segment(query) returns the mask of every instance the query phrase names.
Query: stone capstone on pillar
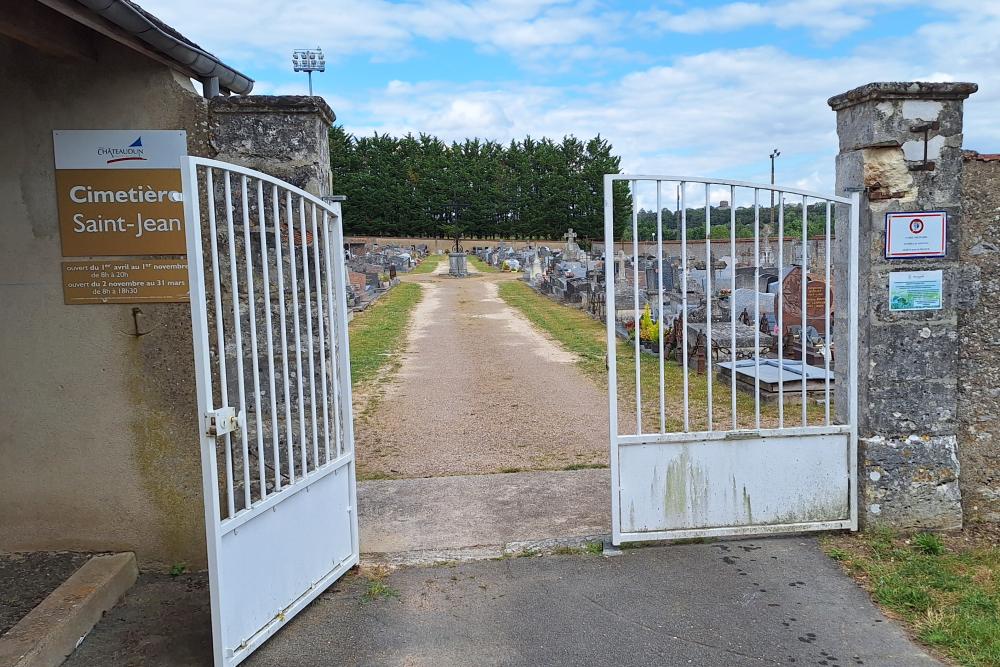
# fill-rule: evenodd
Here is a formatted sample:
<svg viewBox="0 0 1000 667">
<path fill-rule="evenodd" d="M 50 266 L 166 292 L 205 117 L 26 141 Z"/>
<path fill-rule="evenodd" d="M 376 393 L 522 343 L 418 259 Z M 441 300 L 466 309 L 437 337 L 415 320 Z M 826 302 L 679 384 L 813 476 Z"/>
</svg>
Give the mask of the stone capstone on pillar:
<svg viewBox="0 0 1000 667">
<path fill-rule="evenodd" d="M 978 89 L 975 83 L 888 82 L 867 84 L 828 100 L 836 114 L 840 151 L 837 157 L 837 194 L 862 191 L 859 237 L 858 405 L 860 518 L 862 523 L 885 522 L 901 528 L 954 528 L 962 525 L 959 483 L 957 404 L 959 365 L 958 313 L 970 303 L 967 294 L 973 288 L 959 265 L 956 240 L 962 223 L 961 197 L 963 100 Z M 885 260 L 885 213 L 901 211 L 945 211 L 948 215 L 948 237 L 944 259 Z M 890 271 L 942 270 L 944 283 L 943 309 L 927 311 L 889 311 L 888 282 Z M 846 295 L 842 289 L 835 294 L 835 347 L 846 350 Z M 848 234 L 837 234 L 833 262 L 840 281 L 849 263 Z M 842 419 L 846 412 L 846 395 L 838 395 L 836 410 Z"/>
<path fill-rule="evenodd" d="M 331 175 L 329 151 L 329 130 L 336 118 L 334 113 L 322 98 L 317 96 L 218 96 L 209 100 L 209 119 L 212 143 L 218 159 L 254 169 L 286 181 L 317 196 L 331 194 Z"/>
</svg>

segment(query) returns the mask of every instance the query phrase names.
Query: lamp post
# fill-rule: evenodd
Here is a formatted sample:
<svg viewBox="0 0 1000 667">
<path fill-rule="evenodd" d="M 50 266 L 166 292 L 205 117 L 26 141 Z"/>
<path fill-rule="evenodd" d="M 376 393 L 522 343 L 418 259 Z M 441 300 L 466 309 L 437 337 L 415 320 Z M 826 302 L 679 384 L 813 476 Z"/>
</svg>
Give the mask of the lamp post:
<svg viewBox="0 0 1000 667">
<path fill-rule="evenodd" d="M 769 156 L 771 163 L 771 178 L 770 182 L 772 186 L 770 194 L 770 224 L 773 229 L 774 223 L 774 193 L 773 186 L 775 183 L 775 161 L 778 156 L 780 156 L 780 150 L 774 149 Z"/>
<path fill-rule="evenodd" d="M 294 49 L 292 58 L 293 68 L 294 72 L 306 72 L 308 76 L 309 88 L 309 96 L 313 95 L 312 81 L 311 77 L 313 72 L 325 72 L 325 60 L 324 55 L 321 49 L 318 47 L 314 49 Z"/>
</svg>

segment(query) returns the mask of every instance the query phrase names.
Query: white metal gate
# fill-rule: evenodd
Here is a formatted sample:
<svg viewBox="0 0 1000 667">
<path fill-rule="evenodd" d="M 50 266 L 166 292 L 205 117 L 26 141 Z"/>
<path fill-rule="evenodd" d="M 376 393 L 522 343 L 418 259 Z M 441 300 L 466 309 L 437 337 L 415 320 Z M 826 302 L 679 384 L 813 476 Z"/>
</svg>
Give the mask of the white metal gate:
<svg viewBox="0 0 1000 667">
<path fill-rule="evenodd" d="M 328 203 L 276 178 L 231 164 L 189 156 L 182 159 L 182 170 L 209 565 L 213 639 L 216 665 L 237 665 L 354 564 L 359 556 L 341 207 L 339 201 Z"/>
<path fill-rule="evenodd" d="M 856 435 L 858 195 L 838 197 L 771 185 L 696 178 L 615 174 L 605 176 L 605 251 L 613 542 L 857 528 L 857 450 Z M 847 246 L 844 261 L 832 262 L 837 233 Z M 810 221 L 820 224 L 825 234 L 808 233 Z M 760 227 L 773 216 L 777 229 Z M 776 232 L 777 250 L 769 247 Z"/>
</svg>

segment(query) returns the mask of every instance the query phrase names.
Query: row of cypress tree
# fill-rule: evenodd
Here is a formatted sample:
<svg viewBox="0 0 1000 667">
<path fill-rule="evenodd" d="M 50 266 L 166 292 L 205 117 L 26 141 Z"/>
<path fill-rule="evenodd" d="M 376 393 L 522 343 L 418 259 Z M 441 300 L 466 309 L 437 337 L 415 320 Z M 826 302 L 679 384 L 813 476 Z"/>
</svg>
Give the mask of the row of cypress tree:
<svg viewBox="0 0 1000 667">
<path fill-rule="evenodd" d="M 330 132 L 330 150 L 335 192 L 348 196 L 344 206 L 346 232 L 358 235 L 430 237 L 452 237 L 458 232 L 472 238 L 560 239 L 571 226 L 583 241 L 603 237 L 603 174 L 620 172 L 620 161 L 609 142 L 599 135 L 586 141 L 568 135 L 559 142 L 529 137 L 506 144 L 476 139 L 447 143 L 426 133 L 397 137 L 381 134 L 356 138 L 337 125 Z M 626 184 L 616 187 L 616 209 L 626 220 L 631 214 Z"/>
<path fill-rule="evenodd" d="M 456 237 L 488 239 L 559 239 L 572 226 L 582 244 L 603 238 L 603 174 L 620 172 L 620 161 L 609 142 L 599 135 L 585 141 L 568 135 L 558 143 L 548 138 L 534 139 L 529 136 L 506 144 L 476 139 L 448 143 L 425 133 L 395 137 L 386 133 L 356 138 L 337 125 L 329 133 L 331 162 L 336 193 L 345 195 L 345 232 L 355 235 L 411 237 Z M 631 239 L 631 198 L 627 182 L 615 183 L 616 239 Z M 693 206 L 687 208 L 687 238 L 696 239 L 705 237 L 705 207 Z M 711 206 L 711 238 L 729 238 L 730 209 Z M 801 236 L 802 204 L 786 204 L 784 211 L 784 235 L 794 237 Z M 643 208 L 636 213 L 640 240 L 655 239 L 656 211 Z M 736 209 L 736 233 L 740 238 L 753 236 L 754 207 L 743 206 Z M 825 204 L 809 205 L 809 236 L 825 234 Z M 679 239 L 680 216 L 668 207 L 663 210 L 664 238 Z M 758 209 L 762 229 L 771 217 L 768 205 Z"/>
</svg>

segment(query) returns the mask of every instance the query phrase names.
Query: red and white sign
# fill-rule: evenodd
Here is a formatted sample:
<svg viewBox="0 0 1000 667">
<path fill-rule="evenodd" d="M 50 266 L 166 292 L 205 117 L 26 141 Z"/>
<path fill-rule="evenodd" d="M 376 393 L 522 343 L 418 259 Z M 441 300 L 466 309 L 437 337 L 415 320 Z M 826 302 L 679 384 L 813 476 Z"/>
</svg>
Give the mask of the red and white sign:
<svg viewBox="0 0 1000 667">
<path fill-rule="evenodd" d="M 944 257 L 946 253 L 947 215 L 944 211 L 929 211 L 925 212 L 895 212 L 886 214 L 885 259 L 906 259 Z"/>
</svg>

